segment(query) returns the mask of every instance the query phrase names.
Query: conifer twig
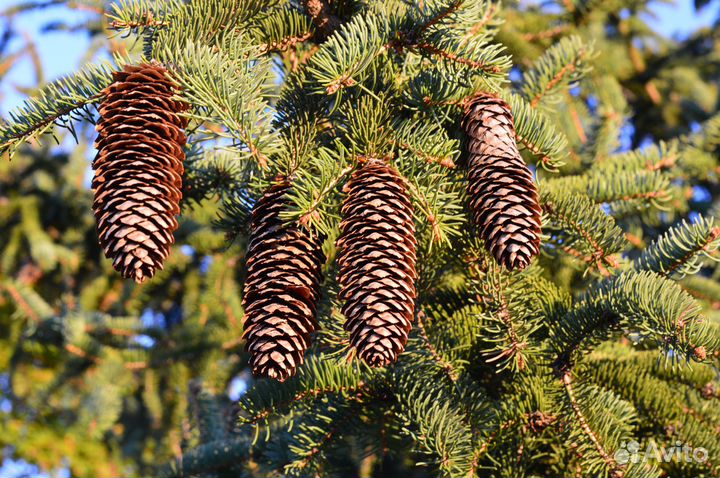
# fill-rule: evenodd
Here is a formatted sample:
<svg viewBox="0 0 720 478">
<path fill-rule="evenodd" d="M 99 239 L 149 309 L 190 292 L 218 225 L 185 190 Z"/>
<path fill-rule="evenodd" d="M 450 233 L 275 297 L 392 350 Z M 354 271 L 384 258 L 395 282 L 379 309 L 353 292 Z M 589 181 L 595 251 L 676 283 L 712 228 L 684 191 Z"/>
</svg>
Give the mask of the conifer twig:
<svg viewBox="0 0 720 478">
<path fill-rule="evenodd" d="M 416 315 L 419 330 L 426 346 L 435 360 L 441 367 L 452 382 L 457 382 L 458 378 L 458 373 L 450 362 L 446 360 L 438 353 L 436 348 L 434 347 L 427 334 L 423 320 L 425 317 L 425 313 L 420 309 Z"/>
<path fill-rule="evenodd" d="M 589 439 L 593 444 L 596 450 L 608 467 L 610 471 L 611 478 L 623 478 L 624 474 L 624 469 L 616 461 L 605 449 L 594 431 L 592 430 L 577 401 L 572 384 L 572 376 L 569 370 L 563 373 L 561 380 L 565 389 L 569 402 L 582 431 Z"/>
</svg>

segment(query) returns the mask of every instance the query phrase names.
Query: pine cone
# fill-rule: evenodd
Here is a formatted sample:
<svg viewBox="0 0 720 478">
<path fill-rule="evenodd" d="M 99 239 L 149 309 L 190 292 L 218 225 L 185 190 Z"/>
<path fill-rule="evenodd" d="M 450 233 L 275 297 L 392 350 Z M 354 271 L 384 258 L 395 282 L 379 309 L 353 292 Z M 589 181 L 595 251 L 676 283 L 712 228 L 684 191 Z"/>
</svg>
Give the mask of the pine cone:
<svg viewBox="0 0 720 478">
<path fill-rule="evenodd" d="M 500 98 L 485 93 L 474 98 L 466 107 L 462 125 L 468 137 L 466 148 L 468 153 L 468 192 L 474 221 L 491 254 L 509 270 L 524 269 L 539 252 L 541 216 L 538 194 L 531 172 L 523 161 L 517 148 L 512 114 L 508 105 Z"/>
<path fill-rule="evenodd" d="M 107 257 L 113 260 L 113 266 L 127 278 L 132 278 L 139 283 L 153 276 L 156 270 L 162 268 L 170 247 L 174 243 L 173 232 L 179 227 L 175 217 L 180 211 L 180 206 L 184 153 L 186 120 L 177 114 L 187 108 L 187 104 L 172 99 L 178 88 L 166 75 L 166 69 L 158 63 L 126 66 L 123 71 L 114 73 L 114 82 L 104 90 L 105 98 L 100 107 L 100 120 L 96 128 L 98 135 L 96 145 L 98 152 L 93 162 L 95 174 L 92 184 L 95 194 L 93 209 L 96 217 L 99 241 Z"/>
<path fill-rule="evenodd" d="M 247 340 L 247 349 L 251 355 L 251 367 L 256 375 L 270 377 L 282 382 L 294 374 L 298 366 L 303 363 L 304 355 L 310 344 L 310 337 L 316 328 L 316 311 L 320 294 L 321 268 L 324 261 L 320 237 L 313 237 L 304 229 L 293 224 L 284 224 L 279 215 L 285 206 L 284 196 L 289 188 L 286 182 L 269 188 L 255 206 L 252 214 L 250 241 L 247 253 L 247 276 L 245 284 L 243 303 L 245 312 L 243 337 Z"/>
<path fill-rule="evenodd" d="M 341 288 L 339 298 L 345 301 L 342 310 L 346 318 L 345 329 L 351 333 L 350 341 L 360 358 L 372 366 L 384 366 L 394 362 L 404 349 L 414 317 L 416 247 L 415 232 L 411 202 L 402 178 L 392 167 L 378 160 L 370 160 L 355 172 L 345 188 L 347 195 L 342 208 L 341 239 L 337 242 L 341 250 L 338 259 L 340 270 L 338 277 Z"/>
</svg>

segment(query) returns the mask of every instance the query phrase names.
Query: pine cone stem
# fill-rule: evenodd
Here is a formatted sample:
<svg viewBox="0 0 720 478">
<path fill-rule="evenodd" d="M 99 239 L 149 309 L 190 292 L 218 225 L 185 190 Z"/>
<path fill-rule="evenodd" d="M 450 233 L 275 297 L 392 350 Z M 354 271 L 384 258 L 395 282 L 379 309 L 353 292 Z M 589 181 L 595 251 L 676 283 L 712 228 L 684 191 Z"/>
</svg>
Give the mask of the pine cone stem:
<svg viewBox="0 0 720 478">
<path fill-rule="evenodd" d="M 179 227 L 175 217 L 180 211 L 179 204 L 181 197 L 186 120 L 177 114 L 188 108 L 186 104 L 172 99 L 177 92 L 177 86 L 168 78 L 166 69 L 157 63 L 125 67 L 123 71 L 114 73 L 114 82 L 104 90 L 104 100 L 99 108 L 100 120 L 96 127 L 98 134 L 96 145 L 98 152 L 93 164 L 95 174 L 92 184 L 94 195 L 93 209 L 96 217 L 99 240 L 106 256 L 113 260 L 114 268 L 139 283 L 153 276 L 157 269 L 161 269 L 174 241 L 173 232 Z"/>
<path fill-rule="evenodd" d="M 498 97 L 482 93 L 467 103 L 462 125 L 467 135 L 468 171 L 468 191 L 474 222 L 490 253 L 509 270 L 524 269 L 539 252 L 541 225 L 541 212 L 537 189 L 530 171 L 521 156 L 516 145 L 513 118 L 508 104 Z"/>
<path fill-rule="evenodd" d="M 324 259 L 319 236 L 312 237 L 307 230 L 295 224 L 285 224 L 279 216 L 286 203 L 285 196 L 290 186 L 286 183 L 281 183 L 268 189 L 255 206 L 252 214 L 250 240 L 247 253 L 247 278 L 245 284 L 243 303 L 245 310 L 243 337 L 247 340 L 246 346 L 251 356 L 250 361 L 254 374 L 283 381 L 295 374 L 297 367 L 303 363 L 304 355 L 310 344 L 310 337 L 316 328 L 316 310 L 320 295 L 321 269 Z"/>
<path fill-rule="evenodd" d="M 342 208 L 343 219 L 341 225 L 342 236 L 337 244 L 341 251 L 338 258 L 340 291 L 339 298 L 344 301 L 342 311 L 346 318 L 345 329 L 350 332 L 350 343 L 360 358 L 372 366 L 385 366 L 395 362 L 404 349 L 414 316 L 416 265 L 416 244 L 412 205 L 403 179 L 393 168 L 379 160 L 369 160 L 354 173 L 345 188 L 347 195 Z"/>
</svg>

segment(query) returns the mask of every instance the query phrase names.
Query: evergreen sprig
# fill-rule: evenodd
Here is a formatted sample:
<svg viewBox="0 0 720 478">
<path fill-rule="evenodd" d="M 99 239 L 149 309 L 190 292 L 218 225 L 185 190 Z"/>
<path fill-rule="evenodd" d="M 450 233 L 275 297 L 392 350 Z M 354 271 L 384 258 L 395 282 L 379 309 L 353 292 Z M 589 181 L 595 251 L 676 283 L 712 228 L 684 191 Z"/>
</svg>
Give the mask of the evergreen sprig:
<svg viewBox="0 0 720 478">
<path fill-rule="evenodd" d="M 637 335 L 637 340 L 651 340 L 664 351 L 665 357 L 673 362 L 688 361 L 692 359 L 703 360 L 708 353 L 716 349 L 718 340 L 703 322 L 698 305 L 690 295 L 673 282 L 655 273 L 627 271 L 601 282 L 584 294 L 572 309 L 551 328 L 551 344 L 558 354 L 558 366 L 565 366 L 575 360 L 578 354 L 589 351 L 594 345 L 611 337 L 616 331 L 624 329 Z"/>
<path fill-rule="evenodd" d="M 76 137 L 74 121 L 87 121 L 94 124 L 94 113 L 91 107 L 102 98 L 102 90 L 112 82 L 112 73 L 119 70 L 124 60 L 117 58 L 118 65 L 107 62 L 87 66 L 75 74 L 65 77 L 47 85 L 36 95 L 26 100 L 24 105 L 9 113 L 7 122 L 0 123 L 0 155 L 14 156 L 21 145 L 28 141 L 36 139 L 47 133 L 51 133 L 54 126 L 61 126 Z"/>
<path fill-rule="evenodd" d="M 706 218 L 700 217 L 696 222 L 689 224 L 684 221 L 671 228 L 646 248 L 633 264 L 635 269 L 655 272 L 670 277 L 679 278 L 697 273 L 702 265 L 705 259 L 715 259 L 712 255 L 720 245 L 720 228 L 716 227 L 712 218 Z"/>
<path fill-rule="evenodd" d="M 585 44 L 579 36 L 569 36 L 563 38 L 549 49 L 533 64 L 533 68 L 524 74 L 524 81 L 521 89 L 523 96 L 529 101 L 530 106 L 534 108 L 541 104 L 550 105 L 559 101 L 558 93 L 580 80 L 588 70 L 588 60 L 592 59 L 593 53 L 592 47 Z"/>
<path fill-rule="evenodd" d="M 541 191 L 541 201 L 543 210 L 547 215 L 549 220 L 544 232 L 550 236 L 546 248 L 549 244 L 591 266 L 597 267 L 601 273 L 607 274 L 607 267 L 615 267 L 619 264 L 613 255 L 621 251 L 626 245 L 622 232 L 612 217 L 604 213 L 600 208 L 584 195 L 569 193 L 561 194 L 559 189 L 550 189 Z"/>
</svg>

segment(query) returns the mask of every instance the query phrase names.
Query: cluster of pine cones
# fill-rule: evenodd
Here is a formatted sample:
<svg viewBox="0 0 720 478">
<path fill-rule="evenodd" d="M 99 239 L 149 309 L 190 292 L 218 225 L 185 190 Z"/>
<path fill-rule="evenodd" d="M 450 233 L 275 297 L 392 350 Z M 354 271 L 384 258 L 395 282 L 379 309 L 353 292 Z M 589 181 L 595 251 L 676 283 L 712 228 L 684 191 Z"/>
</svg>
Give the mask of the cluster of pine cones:
<svg viewBox="0 0 720 478">
<path fill-rule="evenodd" d="M 142 282 L 161 269 L 173 243 L 181 197 L 186 121 L 181 114 L 188 106 L 177 98 L 179 90 L 163 66 L 155 62 L 128 67 L 114 75 L 114 83 L 105 89 L 98 126 L 97 156 L 93 163 L 95 199 L 93 206 L 97 221 L 100 244 L 122 276 Z M 412 203 L 404 178 L 390 165 L 379 159 L 366 159 L 345 185 L 337 263 L 343 314 L 352 350 L 370 366 L 385 366 L 395 362 L 404 349 L 415 313 L 416 244 Z M 283 381 L 293 375 L 302 362 L 316 327 L 316 315 L 321 293 L 324 239 L 299 225 L 280 219 L 292 184 L 280 177 L 257 202 L 252 213 L 243 302 L 245 310 L 244 332 L 253 373 Z M 508 105 L 496 96 L 481 93 L 467 104 L 462 124 L 467 136 L 468 190 L 473 220 L 490 253 L 509 270 L 525 268 L 539 251 L 540 207 L 532 175 L 522 160 L 516 146 L 513 119 Z"/>
</svg>

